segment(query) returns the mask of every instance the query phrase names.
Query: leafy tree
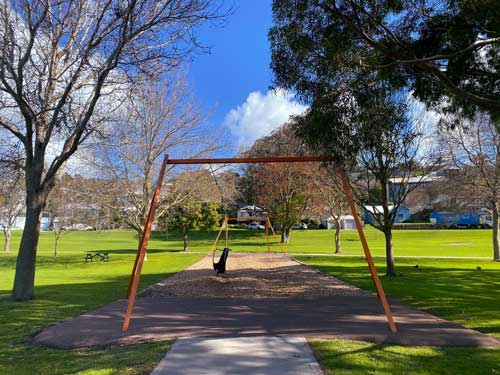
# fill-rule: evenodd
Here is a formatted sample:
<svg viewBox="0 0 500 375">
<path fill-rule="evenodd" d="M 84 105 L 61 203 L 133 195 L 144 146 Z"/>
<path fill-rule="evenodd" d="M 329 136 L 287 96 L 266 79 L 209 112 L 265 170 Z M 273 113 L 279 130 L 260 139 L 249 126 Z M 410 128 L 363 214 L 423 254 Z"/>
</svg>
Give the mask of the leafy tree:
<svg viewBox="0 0 500 375">
<path fill-rule="evenodd" d="M 310 167 L 307 163 L 281 163 L 277 164 L 256 164 L 247 167 L 242 182 L 247 184 L 246 190 L 248 195 L 253 202 L 268 209 L 273 221 L 281 225 L 281 243 L 288 243 L 293 226 L 301 219 L 308 205 L 311 196 L 308 192 L 308 178 L 311 172 Z M 306 154 L 307 151 L 302 141 L 294 135 L 292 127 L 288 125 L 284 125 L 269 135 L 258 139 L 244 155 L 252 157 L 261 156 L 281 156 Z"/>
<path fill-rule="evenodd" d="M 345 172 L 350 178 L 355 197 L 360 205 L 380 205 L 381 209 L 373 213 L 374 226 L 385 234 L 387 275 L 396 275 L 392 239 L 392 229 L 398 209 L 409 193 L 417 187 L 419 183 L 409 184 L 423 158 L 428 158 L 421 146 L 422 135 L 417 124 L 409 119 L 406 97 L 400 93 L 393 93 L 382 85 L 373 83 L 364 91 L 358 90 L 347 99 L 334 91 L 333 97 L 328 96 L 319 97 L 304 116 L 295 118 L 295 131 L 312 149 L 321 154 L 336 157 L 333 168 L 344 168 Z M 388 189 L 389 179 L 398 175 L 401 181 L 400 188 L 390 198 Z M 349 174 L 349 169 L 354 169 L 355 173 Z M 332 103 L 331 107 L 324 103 Z"/>
<path fill-rule="evenodd" d="M 169 218 L 170 220 L 169 227 L 180 232 L 182 235 L 184 247 L 184 251 L 188 252 L 188 233 L 192 230 L 211 230 L 216 229 L 220 219 L 218 211 L 218 205 L 211 203 L 204 202 L 202 203 L 195 203 L 189 202 L 176 207 L 171 213 Z"/>
<path fill-rule="evenodd" d="M 255 201 L 257 204 L 267 208 L 274 223 L 280 224 L 281 243 L 288 243 L 289 241 L 293 226 L 298 223 L 303 216 L 311 197 L 306 190 L 307 178 L 309 174 L 305 165 L 301 165 L 287 164 L 284 166 L 277 164 L 268 164 L 260 167 L 256 173 L 256 181 L 257 179 Z"/>
<path fill-rule="evenodd" d="M 384 80 L 388 80 L 395 88 L 405 87 L 417 98 L 431 106 L 446 104 L 448 110 L 456 111 L 465 108 L 470 115 L 478 108 L 492 112 L 500 113 L 500 8 L 497 0 L 407 0 L 360 1 L 354 0 L 273 0 L 274 25 L 269 32 L 272 54 L 272 66 L 278 87 L 293 88 L 309 103 L 323 87 L 336 85 L 342 75 L 359 76 L 374 73 Z"/>
</svg>

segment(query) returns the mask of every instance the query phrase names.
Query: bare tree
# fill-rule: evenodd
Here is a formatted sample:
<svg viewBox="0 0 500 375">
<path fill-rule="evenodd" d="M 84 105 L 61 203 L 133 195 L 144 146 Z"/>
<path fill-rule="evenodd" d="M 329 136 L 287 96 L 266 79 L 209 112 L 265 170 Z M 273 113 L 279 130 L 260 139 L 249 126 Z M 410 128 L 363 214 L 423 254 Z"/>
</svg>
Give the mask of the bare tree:
<svg viewBox="0 0 500 375">
<path fill-rule="evenodd" d="M 36 256 L 40 225 L 40 216 L 54 183 L 55 176 L 68 159 L 75 153 L 80 145 L 103 125 L 123 98 L 119 90 L 141 72 L 156 72 L 160 60 L 168 69 L 198 46 L 193 36 L 194 27 L 205 21 L 216 19 L 219 8 L 215 7 L 214 0 L 34 0 L 3 0 L 0 5 L 0 107 L 2 111 L 0 126 L 19 140 L 23 146 L 25 155 L 26 220 L 17 261 L 12 297 L 17 300 L 33 299 Z M 50 149 L 55 155 L 52 160 L 46 160 Z"/>
<path fill-rule="evenodd" d="M 20 216 L 24 209 L 23 203 L 24 199 L 23 172 L 18 168 L 1 164 L 0 173 L 0 225 L 4 234 L 4 252 L 10 252 L 11 229 L 14 225 L 18 217 Z"/>
<path fill-rule="evenodd" d="M 50 228 L 54 236 L 54 244 L 53 253 L 56 258 L 58 254 L 59 242 L 64 232 L 74 224 L 79 223 L 81 218 L 81 210 L 82 204 L 80 197 L 80 184 L 83 179 L 79 177 L 74 178 L 67 174 L 63 174 L 60 178 L 57 178 L 57 182 L 48 199 L 45 211 L 49 214 Z"/>
<path fill-rule="evenodd" d="M 133 88 L 127 103 L 127 108 L 114 130 L 114 136 L 105 139 L 96 145 L 96 157 L 94 164 L 107 180 L 115 181 L 115 192 L 120 199 L 108 202 L 116 205 L 115 210 L 121 214 L 125 223 L 137 231 L 139 238 L 143 231 L 156 184 L 156 178 L 165 154 L 169 153 L 178 157 L 194 157 L 212 152 L 218 145 L 217 138 L 205 123 L 205 115 L 195 104 L 183 74 L 171 73 L 156 84 L 151 84 L 145 81 Z M 193 184 L 188 184 L 188 189 L 182 191 L 169 189 L 165 186 L 157 212 L 157 217 L 161 217 L 171 207 L 184 201 L 188 196 L 186 191 L 195 188 Z"/>
<path fill-rule="evenodd" d="M 449 158 L 460 170 L 460 181 L 463 189 L 468 189 L 471 195 L 486 197 L 492 211 L 493 221 L 492 241 L 493 245 L 493 260 L 500 261 L 500 224 L 499 220 L 500 214 L 500 135 L 498 131 L 498 127 L 488 114 L 479 113 L 473 121 L 461 117 L 453 116 L 441 121 L 441 137 L 448 146 Z"/>
<path fill-rule="evenodd" d="M 333 219 L 335 226 L 334 243 L 335 253 L 339 255 L 342 251 L 341 242 L 341 234 L 342 224 L 341 219 L 343 215 L 350 211 L 347 200 L 341 186 L 341 181 L 338 180 L 338 174 L 324 167 L 318 167 L 317 172 L 312 176 L 311 183 L 315 186 L 312 192 L 313 198 L 312 211 L 318 215 L 323 216 L 326 214 Z"/>
</svg>

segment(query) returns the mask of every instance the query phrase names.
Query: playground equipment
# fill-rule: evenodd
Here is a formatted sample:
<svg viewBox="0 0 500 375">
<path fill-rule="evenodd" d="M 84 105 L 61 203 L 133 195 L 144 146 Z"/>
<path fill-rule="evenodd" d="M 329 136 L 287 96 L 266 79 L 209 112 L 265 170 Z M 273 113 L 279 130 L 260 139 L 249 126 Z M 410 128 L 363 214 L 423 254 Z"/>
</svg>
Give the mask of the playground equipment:
<svg viewBox="0 0 500 375">
<path fill-rule="evenodd" d="M 283 251 L 283 247 L 278 238 L 276 234 L 268 216 L 267 215 L 263 217 L 245 218 L 230 218 L 226 217 L 223 221 L 220 229 L 215 240 L 210 248 L 209 255 L 212 254 L 212 258 L 214 270 L 216 271 L 217 275 L 225 273 L 227 257 L 228 257 L 228 252 L 232 249 L 229 249 L 229 221 L 245 222 L 250 221 L 261 222 L 265 222 L 265 235 L 267 248 L 267 252 L 270 253 L 269 232 L 270 228 L 274 237 L 278 242 L 280 246 L 281 251 Z M 219 262 L 215 263 L 215 254 L 217 250 L 217 245 L 220 239 L 221 235 L 224 230 L 226 234 L 224 248 L 221 256 Z"/>
<path fill-rule="evenodd" d="M 169 159 L 168 155 L 165 156 L 159 175 L 155 191 L 147 218 L 145 228 L 141 237 L 134 264 L 126 295 L 128 303 L 122 328 L 123 332 L 127 331 L 129 327 L 132 313 L 148 242 L 150 237 L 154 217 L 158 204 L 161 189 L 167 165 L 198 164 L 204 165 L 219 164 L 252 163 L 283 163 L 306 162 L 327 162 L 332 160 L 324 157 L 312 156 L 263 157 L 245 158 L 215 158 L 193 159 Z M 353 199 L 350 186 L 343 170 L 339 169 L 338 174 L 342 181 L 343 189 L 354 219 L 365 256 L 378 296 L 382 304 L 391 332 L 396 333 L 397 329 L 383 288 L 373 261 L 363 230 L 357 211 L 356 205 Z M 222 226 L 215 241 L 212 246 L 211 253 L 215 250 L 216 244 L 222 234 Z M 228 240 L 228 225 L 226 225 L 226 245 Z M 269 220 L 266 216 L 266 233 Z M 223 221 L 227 224 L 228 220 L 227 218 Z"/>
<path fill-rule="evenodd" d="M 227 248 L 224 248 L 221 256 L 218 262 L 216 264 L 215 259 L 215 251 L 213 254 L 213 259 L 212 257 L 214 272 L 215 270 L 217 276 L 220 274 L 224 274 L 226 270 L 226 264 L 230 249 L 226 247 Z"/>
</svg>

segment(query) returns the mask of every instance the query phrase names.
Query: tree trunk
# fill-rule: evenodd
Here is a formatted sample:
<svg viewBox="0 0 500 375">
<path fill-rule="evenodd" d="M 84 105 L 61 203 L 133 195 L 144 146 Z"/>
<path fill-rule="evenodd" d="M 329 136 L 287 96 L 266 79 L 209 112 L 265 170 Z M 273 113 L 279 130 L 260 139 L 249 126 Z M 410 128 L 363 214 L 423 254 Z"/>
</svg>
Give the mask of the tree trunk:
<svg viewBox="0 0 500 375">
<path fill-rule="evenodd" d="M 58 245 L 59 239 L 59 235 L 56 234 L 54 246 L 54 257 L 57 257 Z"/>
<path fill-rule="evenodd" d="M 16 268 L 13 288 L 12 293 L 12 299 L 20 301 L 34 299 L 34 285 L 36 261 L 37 247 L 39 239 L 40 231 L 41 214 L 46 204 L 48 194 L 53 187 L 54 180 L 46 181 L 46 185 L 42 188 L 42 178 L 44 167 L 44 154 L 41 152 L 33 158 L 26 161 L 25 177 L 26 191 L 26 218 L 16 263 Z M 40 148 L 39 143 L 35 147 Z"/>
<path fill-rule="evenodd" d="M 22 236 L 16 264 L 16 270 L 12 295 L 12 299 L 21 301 L 34 298 L 34 285 L 37 247 L 40 233 L 40 216 L 45 202 L 41 203 L 41 197 L 32 197 L 27 194 L 27 201 L 26 220 Z M 42 195 L 38 193 L 37 195 Z"/>
<path fill-rule="evenodd" d="M 5 240 L 4 245 L 4 252 L 10 252 L 11 231 L 11 229 L 9 228 L 5 228 L 4 231 L 4 236 Z"/>
<path fill-rule="evenodd" d="M 386 263 L 387 267 L 386 274 L 388 276 L 396 276 L 395 266 L 395 262 L 393 253 L 392 232 L 391 228 L 386 228 L 384 231 L 386 246 Z"/>
<path fill-rule="evenodd" d="M 499 237 L 500 231 L 499 224 L 500 226 L 499 217 L 499 210 L 500 212 L 499 202 L 495 202 L 493 205 L 493 228 L 492 232 L 493 250 L 493 260 L 496 261 L 500 261 L 500 241 Z"/>
<path fill-rule="evenodd" d="M 341 232 L 340 223 L 339 221 L 336 221 L 335 240 L 335 252 L 336 254 L 340 254 L 342 251 L 341 247 L 340 232 Z"/>
<path fill-rule="evenodd" d="M 188 252 L 188 234 L 186 231 L 183 236 L 184 251 L 187 252 Z"/>
<path fill-rule="evenodd" d="M 290 228 L 283 226 L 283 228 L 281 232 L 281 238 L 280 242 L 284 244 L 287 244 L 289 241 L 290 236 L 291 228 Z"/>
</svg>

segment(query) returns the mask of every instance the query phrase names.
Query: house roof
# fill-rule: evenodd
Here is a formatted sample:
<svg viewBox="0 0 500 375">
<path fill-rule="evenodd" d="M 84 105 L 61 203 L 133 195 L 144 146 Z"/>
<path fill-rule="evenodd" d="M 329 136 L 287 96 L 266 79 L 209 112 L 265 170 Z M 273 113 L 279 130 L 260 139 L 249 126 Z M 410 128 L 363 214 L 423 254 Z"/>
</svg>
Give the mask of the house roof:
<svg viewBox="0 0 500 375">
<path fill-rule="evenodd" d="M 249 206 L 245 206 L 239 209 L 239 211 L 263 211 L 263 209 L 255 205 L 247 205 Z"/>
<path fill-rule="evenodd" d="M 394 177 L 389 179 L 389 182 L 395 184 L 399 184 L 403 183 L 408 184 L 413 184 L 438 181 L 443 180 L 446 178 L 444 176 L 440 176 L 433 174 L 429 174 L 424 176 L 404 177 Z"/>
<path fill-rule="evenodd" d="M 383 206 L 379 205 L 375 206 L 369 205 L 367 205 L 363 208 L 367 211 L 373 214 L 379 214 L 383 212 Z M 390 213 L 394 208 L 394 205 L 390 205 L 388 207 Z M 407 209 L 407 207 L 403 205 L 400 205 L 399 208 L 403 208 Z"/>
<path fill-rule="evenodd" d="M 341 215 L 340 218 L 340 220 L 354 220 L 354 217 L 351 215 Z M 332 216 L 324 216 L 322 219 L 322 221 L 332 221 L 334 220 Z"/>
</svg>

